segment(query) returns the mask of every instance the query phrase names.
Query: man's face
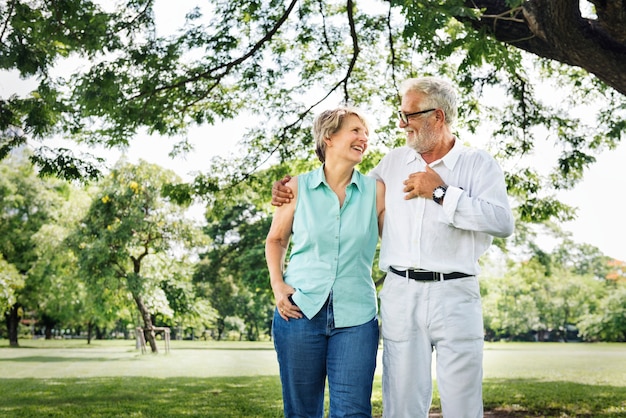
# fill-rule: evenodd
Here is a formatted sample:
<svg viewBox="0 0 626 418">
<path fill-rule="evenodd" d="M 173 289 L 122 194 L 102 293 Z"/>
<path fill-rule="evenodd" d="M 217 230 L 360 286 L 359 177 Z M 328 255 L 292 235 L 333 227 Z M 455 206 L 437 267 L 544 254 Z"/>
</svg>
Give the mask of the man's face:
<svg viewBox="0 0 626 418">
<path fill-rule="evenodd" d="M 406 121 L 399 120 L 398 126 L 407 133 L 407 145 L 421 154 L 431 151 L 438 144 L 438 136 L 433 125 L 433 119 L 436 113 L 435 109 L 419 114 L 411 115 L 412 113 L 421 112 L 428 110 L 421 104 L 424 102 L 423 95 L 415 92 L 409 91 L 402 97 L 401 110 L 406 115 Z"/>
</svg>

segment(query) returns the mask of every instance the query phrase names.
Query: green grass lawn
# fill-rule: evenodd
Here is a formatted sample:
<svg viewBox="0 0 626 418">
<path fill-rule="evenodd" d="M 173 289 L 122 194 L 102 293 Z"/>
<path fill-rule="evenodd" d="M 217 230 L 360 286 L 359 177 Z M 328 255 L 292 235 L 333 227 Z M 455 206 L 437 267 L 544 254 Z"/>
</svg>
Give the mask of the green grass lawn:
<svg viewBox="0 0 626 418">
<path fill-rule="evenodd" d="M 170 353 L 141 354 L 132 341 L 94 341 L 88 346 L 84 340 L 21 340 L 19 348 L 9 348 L 6 340 L 0 340 L 0 417 L 282 417 L 280 384 L 275 354 L 272 343 L 172 341 Z M 626 344 L 495 343 L 485 345 L 484 403 L 489 416 L 530 417 L 626 417 Z M 373 399 L 375 417 L 382 414 L 380 366 L 376 374 Z M 436 391 L 432 410 L 438 410 L 439 402 Z"/>
</svg>

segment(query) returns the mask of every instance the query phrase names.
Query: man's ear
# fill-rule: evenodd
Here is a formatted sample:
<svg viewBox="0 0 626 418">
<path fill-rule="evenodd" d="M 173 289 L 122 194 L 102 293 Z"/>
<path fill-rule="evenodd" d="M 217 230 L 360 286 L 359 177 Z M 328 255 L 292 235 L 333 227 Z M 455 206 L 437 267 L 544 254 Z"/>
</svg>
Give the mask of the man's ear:
<svg viewBox="0 0 626 418">
<path fill-rule="evenodd" d="M 437 121 L 440 122 L 445 123 L 445 114 L 443 110 L 441 109 L 436 109 L 435 112 L 435 116 Z"/>
</svg>

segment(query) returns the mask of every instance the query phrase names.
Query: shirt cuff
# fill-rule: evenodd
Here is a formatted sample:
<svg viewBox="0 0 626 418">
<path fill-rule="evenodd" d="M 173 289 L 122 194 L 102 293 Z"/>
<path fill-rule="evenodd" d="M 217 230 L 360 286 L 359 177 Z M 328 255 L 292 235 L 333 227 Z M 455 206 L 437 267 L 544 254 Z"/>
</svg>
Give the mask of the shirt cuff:
<svg viewBox="0 0 626 418">
<path fill-rule="evenodd" d="M 458 206 L 458 202 L 460 198 L 463 193 L 463 189 L 453 186 L 448 186 L 442 205 L 445 219 L 448 224 L 453 225 L 454 223 L 454 215 Z"/>
</svg>

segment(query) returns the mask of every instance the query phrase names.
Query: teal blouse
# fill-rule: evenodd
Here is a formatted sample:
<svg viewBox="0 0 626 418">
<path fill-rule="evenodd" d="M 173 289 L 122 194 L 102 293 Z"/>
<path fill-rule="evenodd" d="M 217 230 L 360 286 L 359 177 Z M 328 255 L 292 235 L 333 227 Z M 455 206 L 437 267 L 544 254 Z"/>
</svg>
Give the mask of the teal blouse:
<svg viewBox="0 0 626 418">
<path fill-rule="evenodd" d="M 322 168 L 298 176 L 298 192 L 293 224 L 292 247 L 284 277 L 285 282 L 297 289 L 292 298 L 307 318 L 312 318 L 318 313 L 332 292 L 332 297 L 335 327 L 344 327 L 360 325 L 372 320 L 377 314 L 376 290 L 371 276 L 373 260 L 378 240 L 378 228 L 376 208 L 376 180 L 354 170 L 350 183 L 347 187 L 344 204 L 340 208 L 339 199 L 327 183 Z"/>
</svg>

